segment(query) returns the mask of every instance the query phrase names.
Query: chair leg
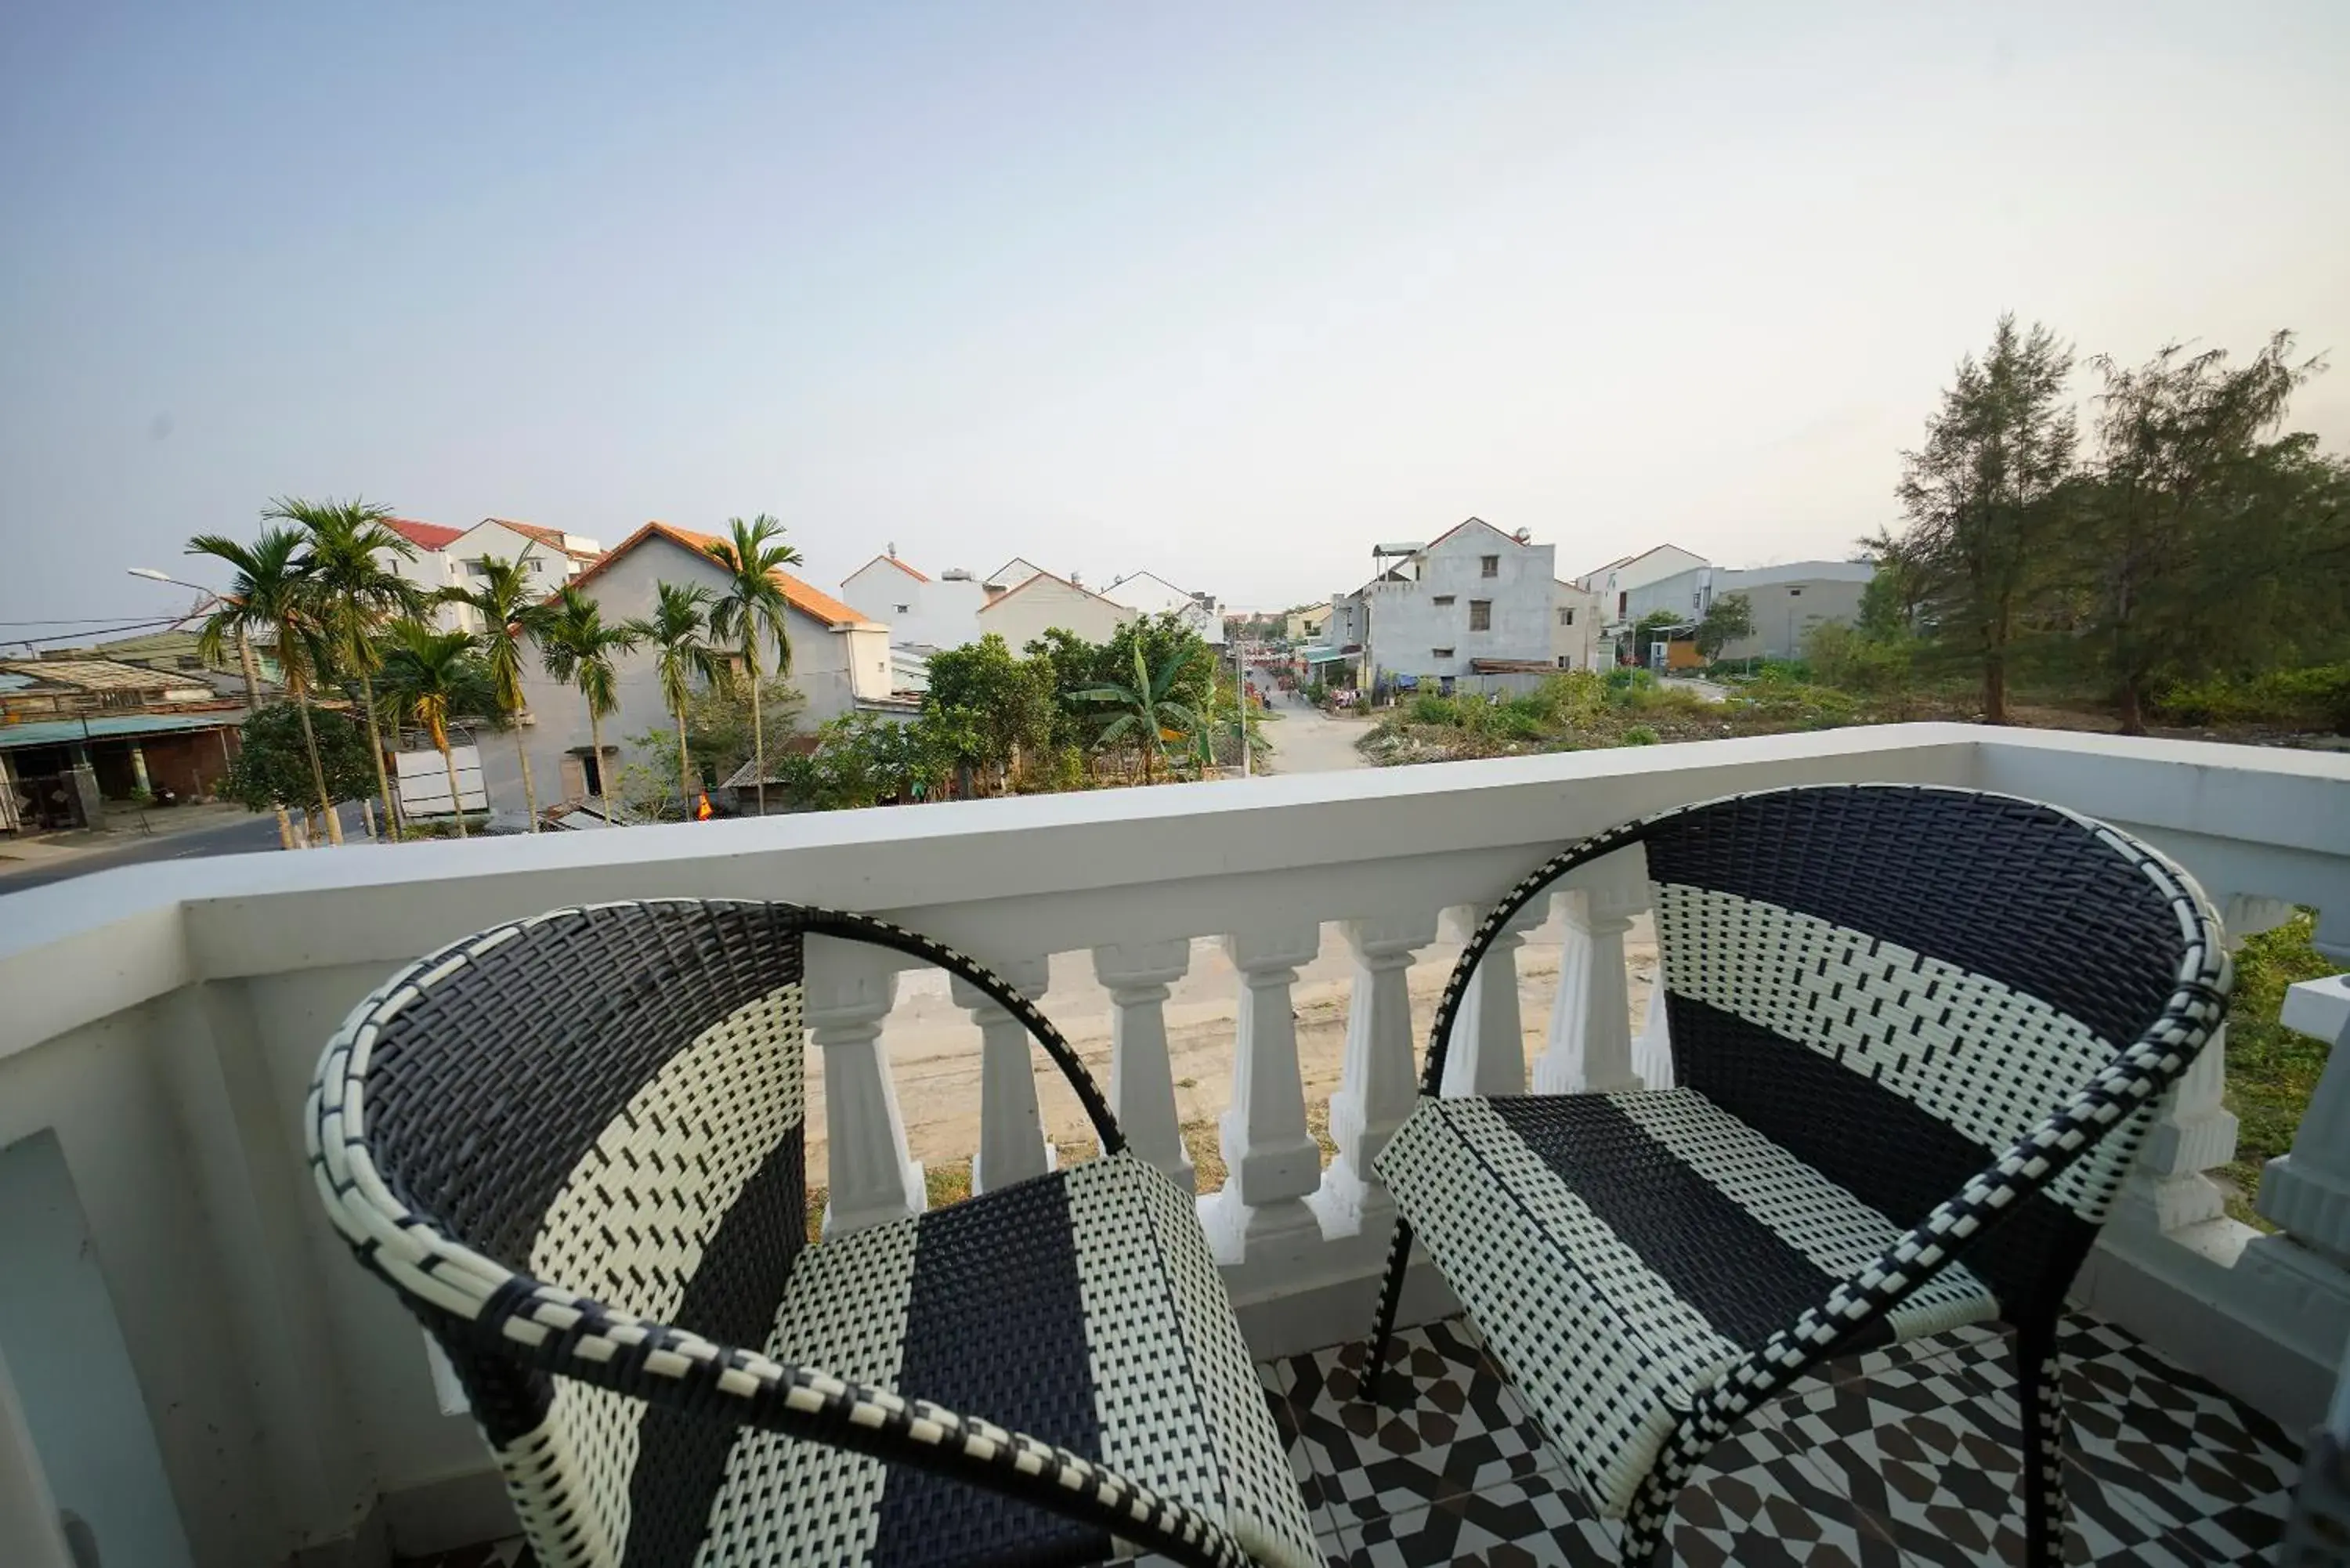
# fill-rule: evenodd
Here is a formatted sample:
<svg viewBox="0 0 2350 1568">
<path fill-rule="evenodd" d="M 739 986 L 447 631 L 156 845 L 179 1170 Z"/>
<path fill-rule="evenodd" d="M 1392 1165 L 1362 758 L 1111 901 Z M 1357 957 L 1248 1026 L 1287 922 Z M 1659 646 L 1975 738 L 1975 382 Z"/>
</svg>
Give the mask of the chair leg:
<svg viewBox="0 0 2350 1568">
<path fill-rule="evenodd" d="M 1411 1243 L 1409 1222 L 1399 1216 L 1394 1231 L 1375 1331 L 1365 1369 L 1361 1391 L 1367 1402 L 1379 1404 L 1379 1385 L 1385 1372 Z"/>
<path fill-rule="evenodd" d="M 2026 1526 L 2026 1561 L 2029 1568 L 2059 1568 L 2064 1557 L 2066 1511 L 2063 1483 L 2064 1430 L 2062 1400 L 2062 1372 L 2054 1314 L 2019 1324 L 2015 1345 L 2019 1408 L 2022 1427 Z"/>
</svg>

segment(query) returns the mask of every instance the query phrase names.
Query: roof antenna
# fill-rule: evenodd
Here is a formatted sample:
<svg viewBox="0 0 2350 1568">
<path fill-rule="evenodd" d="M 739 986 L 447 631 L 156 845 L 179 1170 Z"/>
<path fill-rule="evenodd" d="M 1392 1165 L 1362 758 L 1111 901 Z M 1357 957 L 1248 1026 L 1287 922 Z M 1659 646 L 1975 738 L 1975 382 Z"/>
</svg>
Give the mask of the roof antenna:
<svg viewBox="0 0 2350 1568">
<path fill-rule="evenodd" d="M 887 545 L 887 555 L 893 560 L 898 556 L 893 540 Z"/>
</svg>

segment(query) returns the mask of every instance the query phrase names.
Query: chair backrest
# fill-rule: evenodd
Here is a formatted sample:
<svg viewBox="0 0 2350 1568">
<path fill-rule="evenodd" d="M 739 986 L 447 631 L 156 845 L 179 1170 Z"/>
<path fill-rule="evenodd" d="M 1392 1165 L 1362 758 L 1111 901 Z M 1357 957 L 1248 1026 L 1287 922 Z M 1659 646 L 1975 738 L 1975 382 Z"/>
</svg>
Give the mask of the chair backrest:
<svg viewBox="0 0 2350 1568">
<path fill-rule="evenodd" d="M 962 954 L 878 919 L 778 903 L 669 900 L 569 909 L 487 930 L 408 966 L 356 1009 L 321 1059 L 307 1120 L 321 1198 L 365 1264 L 390 1282 L 443 1346 L 502 1464 L 533 1540 L 571 1542 L 577 1561 L 688 1561 L 734 1435 L 723 1420 L 534 1370 L 535 1323 L 515 1327 L 540 1282 L 632 1317 L 687 1328 L 721 1345 L 762 1347 L 806 1238 L 804 937 L 815 933 L 890 947 L 949 969 L 1009 1009 L 1065 1067 L 1111 1153 L 1120 1145 L 1113 1120 L 1058 1033 L 1007 983 Z"/>
<path fill-rule="evenodd" d="M 2039 803 L 1953 788 L 1863 785 L 1787 789 L 1706 803 L 1639 826 L 1648 857 L 1675 1075 L 1907 1228 L 1917 1223 L 2165 1018 L 2184 989 L 2216 984 L 2226 964 L 2216 921 L 2187 876 L 2151 850 L 2107 826 Z M 2151 1104 L 2118 1125 L 2044 1189 L 2032 1191 L 1967 1260 L 2014 1311 L 2053 1310 L 2103 1221 L 2153 1115 Z"/>
</svg>

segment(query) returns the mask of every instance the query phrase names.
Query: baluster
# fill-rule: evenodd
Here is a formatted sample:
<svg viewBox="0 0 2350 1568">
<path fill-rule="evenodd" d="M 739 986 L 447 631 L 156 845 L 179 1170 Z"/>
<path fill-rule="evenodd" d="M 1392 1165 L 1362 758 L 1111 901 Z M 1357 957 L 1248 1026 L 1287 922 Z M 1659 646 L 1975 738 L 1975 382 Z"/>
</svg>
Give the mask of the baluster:
<svg viewBox="0 0 2350 1568">
<path fill-rule="evenodd" d="M 1527 1085 L 1516 957 L 1528 932 L 1542 922 L 1544 905 L 1538 899 L 1523 909 L 1498 933 L 1479 966 L 1455 1018 L 1440 1091 L 1446 1097 L 1523 1095 Z M 1471 940 L 1484 915 L 1479 909 L 1461 907 L 1446 911 L 1447 934 L 1464 943 Z"/>
<path fill-rule="evenodd" d="M 1220 1122 L 1220 1144 L 1230 1173 L 1222 1190 L 1201 1200 L 1201 1216 L 1219 1263 L 1302 1258 L 1305 1249 L 1320 1242 L 1319 1224 L 1306 1202 L 1321 1180 L 1321 1150 L 1307 1130 L 1292 995 L 1297 970 L 1318 953 L 1319 931 L 1311 924 L 1224 937 L 1222 946 L 1242 980 L 1237 1010 L 1232 1104 Z"/>
<path fill-rule="evenodd" d="M 1628 994 L 1622 938 L 1646 900 L 1645 888 L 1594 878 L 1589 884 L 1565 888 L 1556 896 L 1565 930 L 1558 994 L 1550 1023 L 1547 1043 L 1533 1071 L 1535 1092 L 1544 1094 L 1609 1093 L 1640 1088 L 1643 1083 L 1632 1067 Z"/>
<path fill-rule="evenodd" d="M 2332 1050 L 2297 1128 L 2289 1152 L 2266 1163 L 2255 1202 L 2256 1210 L 2298 1243 L 2341 1270 L 2350 1268 L 2350 975 L 2295 983 L 2289 991 L 2280 1021 L 2298 1033 L 2332 1041 Z"/>
<path fill-rule="evenodd" d="M 972 1159 L 972 1186 L 974 1194 L 994 1190 L 1055 1168 L 1056 1153 L 1044 1136 L 1035 1079 L 1037 1047 L 1025 1029 L 1006 1011 L 960 976 L 950 980 L 953 1001 L 969 1012 L 982 1032 L 981 1128 L 979 1147 Z M 1040 999 L 1049 986 L 1049 962 L 1042 958 L 993 966 L 1008 983 L 1033 1001 Z"/>
<path fill-rule="evenodd" d="M 1110 992 L 1113 1006 L 1111 1076 L 1108 1093 L 1113 1113 L 1133 1150 L 1190 1190 L 1196 1190 L 1196 1173 L 1183 1147 L 1175 1102 L 1163 1008 L 1170 984 L 1188 971 L 1190 942 L 1177 940 L 1097 948 L 1094 957 L 1097 978 Z"/>
<path fill-rule="evenodd" d="M 806 991 L 809 1027 L 823 1052 L 828 1151 L 828 1194 L 822 1231 L 827 1237 L 909 1217 L 927 1207 L 922 1166 L 911 1158 L 880 1029 L 894 1002 L 896 967 L 881 951 L 858 944 L 810 937 Z"/>
<path fill-rule="evenodd" d="M 1338 1151 L 1325 1177 L 1315 1204 L 1326 1231 L 1336 1235 L 1380 1227 L 1392 1208 L 1371 1164 L 1415 1104 L 1414 1031 L 1407 976 L 1415 950 L 1434 940 L 1436 919 L 1430 915 L 1348 921 L 1342 928 L 1356 962 L 1341 1085 L 1330 1101 L 1330 1130 Z"/>
<path fill-rule="evenodd" d="M 1660 950 L 1649 992 L 1643 1032 L 1633 1043 L 1631 1062 L 1638 1078 L 1648 1089 L 1666 1089 L 1674 1086 L 1674 1066 L 1670 1049 L 1668 992 Z"/>
</svg>

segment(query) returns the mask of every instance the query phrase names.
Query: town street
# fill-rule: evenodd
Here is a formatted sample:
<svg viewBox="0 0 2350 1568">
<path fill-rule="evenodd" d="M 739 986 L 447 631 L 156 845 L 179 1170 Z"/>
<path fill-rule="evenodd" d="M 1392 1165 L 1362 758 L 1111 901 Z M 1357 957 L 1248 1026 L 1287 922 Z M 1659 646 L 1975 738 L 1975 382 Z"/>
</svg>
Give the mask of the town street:
<svg viewBox="0 0 2350 1568">
<path fill-rule="evenodd" d="M 1277 694 L 1272 712 L 1279 716 L 1279 722 L 1265 726 L 1265 732 L 1275 751 L 1267 771 L 1281 774 L 1303 774 L 1358 769 L 1369 765 L 1356 747 L 1356 742 L 1368 731 L 1367 722 L 1351 716 L 1333 717 L 1289 694 Z"/>
</svg>

